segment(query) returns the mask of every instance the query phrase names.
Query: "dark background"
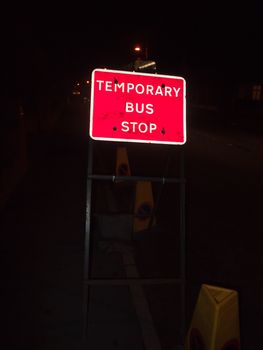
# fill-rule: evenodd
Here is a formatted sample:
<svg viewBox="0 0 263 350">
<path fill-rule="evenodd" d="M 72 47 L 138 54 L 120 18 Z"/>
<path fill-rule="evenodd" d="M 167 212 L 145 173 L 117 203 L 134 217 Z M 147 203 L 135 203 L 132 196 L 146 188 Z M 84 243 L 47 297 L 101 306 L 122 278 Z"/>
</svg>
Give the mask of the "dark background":
<svg viewBox="0 0 263 350">
<path fill-rule="evenodd" d="M 74 4 L 49 5 L 45 3 L 40 5 L 33 4 L 29 6 L 24 4 L 17 5 L 2 12 L 1 34 L 2 38 L 2 76 L 13 91 L 17 89 L 17 94 L 29 96 L 37 88 L 54 83 L 61 84 L 61 88 L 68 82 L 83 76 L 90 76 L 91 69 L 103 67 L 118 68 L 134 60 L 133 47 L 137 42 L 148 48 L 149 59 L 156 60 L 159 73 L 184 74 L 187 78 L 192 76 L 194 72 L 208 73 L 211 79 L 221 77 L 227 85 L 234 79 L 250 79 L 262 77 L 262 54 L 261 45 L 262 31 L 260 2 L 253 1 L 248 4 L 238 3 L 174 3 L 147 3 L 139 2 L 123 4 L 114 2 L 99 5 L 92 2 L 90 7 L 80 3 Z"/>
<path fill-rule="evenodd" d="M 83 249 L 84 245 L 88 139 L 87 135 L 88 113 L 87 92 L 78 96 L 72 94 L 78 82 L 82 83 L 90 79 L 93 68 L 108 68 L 119 69 L 137 59 L 132 47 L 138 43 L 148 50 L 148 58 L 156 61 L 158 74 L 183 75 L 187 85 L 187 142 L 185 146 L 187 190 L 186 207 L 188 302 L 188 326 L 201 283 L 205 282 L 235 289 L 240 293 L 241 338 L 244 349 L 261 348 L 260 329 L 262 322 L 262 224 L 261 220 L 262 178 L 262 152 L 263 112 L 262 95 L 263 69 L 261 7 L 259 2 L 251 1 L 247 3 L 145 3 L 140 2 L 120 3 L 60 3 L 11 4 L 1 10 L 1 116 L 3 120 L 1 130 L 1 260 L 4 294 L 1 319 L 6 326 L 6 337 L 10 349 L 33 344 L 32 349 L 69 348 L 80 348 L 82 288 Z M 153 290 L 149 292 L 154 319 L 165 350 L 174 350 L 174 316 L 178 314 L 178 303 L 173 290 Z M 174 246 L 168 242 L 175 237 L 168 233 L 164 241 L 163 232 L 151 242 L 146 234 L 139 243 L 138 265 L 143 273 L 149 268 L 151 273 L 162 269 L 164 274 L 173 269 Z M 137 174 L 151 166 L 157 171 L 163 172 L 164 166 L 156 166 L 157 158 L 163 163 L 170 148 L 156 146 L 142 150 L 142 145 L 129 146 L 135 154 L 130 163 L 139 165 L 132 168 Z M 109 300 L 99 293 L 94 305 L 98 307 L 111 305 L 115 301 L 114 312 L 109 306 L 108 322 L 112 327 L 111 317 L 120 316 L 120 322 L 133 320 L 126 302 L 120 307 L 115 292 L 111 291 Z M 173 227 L 176 192 L 166 188 L 160 212 L 161 219 L 169 229 Z M 107 247 L 97 244 L 102 261 L 98 269 L 100 273 L 119 267 L 120 256 L 108 253 Z M 128 324 L 127 331 L 101 337 L 101 331 L 93 334 L 94 345 L 99 340 L 114 348 L 123 341 L 122 336 L 137 328 Z M 114 152 L 107 158 L 104 154 L 112 149 L 105 145 L 98 145 L 96 161 L 103 167 L 108 164 L 113 167 Z M 260 99 L 253 100 L 253 87 L 261 85 Z M 18 115 L 12 106 L 22 106 L 24 113 Z M 103 323 L 108 332 L 109 324 Z"/>
</svg>

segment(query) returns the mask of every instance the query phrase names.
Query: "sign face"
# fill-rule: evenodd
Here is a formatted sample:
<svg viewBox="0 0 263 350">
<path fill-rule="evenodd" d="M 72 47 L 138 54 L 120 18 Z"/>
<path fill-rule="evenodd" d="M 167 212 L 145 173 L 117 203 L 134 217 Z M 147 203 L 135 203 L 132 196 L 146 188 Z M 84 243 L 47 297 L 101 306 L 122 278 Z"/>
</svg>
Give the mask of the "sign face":
<svg viewBox="0 0 263 350">
<path fill-rule="evenodd" d="M 186 84 L 184 78 L 175 76 L 141 73 L 125 71 L 102 69 L 95 69 L 92 73 L 90 116 L 90 137 L 96 140 L 137 142 L 167 144 L 184 144 L 186 141 L 186 107 L 185 88 Z"/>
</svg>

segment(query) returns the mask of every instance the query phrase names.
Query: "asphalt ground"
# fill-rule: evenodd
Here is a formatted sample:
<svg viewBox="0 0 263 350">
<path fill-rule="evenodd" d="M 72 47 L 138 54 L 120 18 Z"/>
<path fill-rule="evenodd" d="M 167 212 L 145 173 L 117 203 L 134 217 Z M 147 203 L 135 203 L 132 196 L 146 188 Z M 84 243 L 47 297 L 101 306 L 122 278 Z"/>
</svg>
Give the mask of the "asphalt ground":
<svg viewBox="0 0 263 350">
<path fill-rule="evenodd" d="M 145 339 L 155 339 L 155 346 L 160 345 L 162 349 L 175 349 L 179 340 L 178 331 L 180 324 L 180 296 L 176 287 L 171 285 L 149 286 L 135 290 L 128 286 L 91 286 L 90 296 L 88 340 L 83 341 L 83 279 L 88 141 L 77 128 L 70 131 L 65 127 L 63 131 L 40 135 L 29 143 L 30 168 L 1 214 L 1 246 L 2 290 L 1 317 L 3 334 L 2 343 L 9 349 L 24 347 L 35 349 L 105 349 L 145 349 Z M 261 298 L 263 290 L 262 275 L 261 221 L 262 169 L 261 154 L 262 140 L 246 134 L 190 130 L 188 143 L 185 149 L 186 192 L 187 276 L 187 325 L 189 325 L 201 284 L 206 283 L 237 290 L 239 294 L 241 338 L 242 349 L 255 349 L 261 346 L 261 328 L 263 312 Z M 97 222 L 92 226 L 91 255 L 91 273 L 93 277 L 118 279 L 128 277 L 130 272 L 146 278 L 151 277 L 169 278 L 178 276 L 178 194 L 176 186 L 170 187 L 164 186 L 162 192 L 157 214 L 157 225 L 148 236 L 146 231 L 130 240 L 111 230 L 100 230 Z M 132 170 L 140 172 L 162 173 L 166 168 L 166 156 L 171 150 L 157 147 L 145 150 L 143 158 L 140 145 L 130 147 Z M 114 168 L 111 145 L 97 147 L 95 162 L 96 170 Z M 108 201 L 116 209 L 121 202 L 112 200 L 112 185 L 105 185 L 104 197 L 99 194 L 92 200 L 98 200 L 98 206 Z M 119 199 L 128 198 L 132 189 L 122 186 L 117 195 Z M 168 175 L 176 175 L 178 166 L 176 153 L 169 169 Z M 125 259 L 132 259 L 133 271 L 126 270 Z M 155 185 L 153 189 L 155 195 L 159 194 L 160 186 Z M 122 212 L 126 209 L 125 199 L 121 204 Z M 94 194 L 100 187 L 95 185 Z M 156 167 L 158 158 L 161 164 Z M 151 160 L 150 165 L 144 159 Z"/>
</svg>

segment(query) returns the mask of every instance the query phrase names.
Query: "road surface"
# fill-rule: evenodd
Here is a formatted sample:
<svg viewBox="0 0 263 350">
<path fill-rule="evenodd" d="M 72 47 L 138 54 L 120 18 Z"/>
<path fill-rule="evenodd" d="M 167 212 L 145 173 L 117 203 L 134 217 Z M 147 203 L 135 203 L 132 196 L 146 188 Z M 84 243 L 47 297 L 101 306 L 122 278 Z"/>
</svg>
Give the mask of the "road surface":
<svg viewBox="0 0 263 350">
<path fill-rule="evenodd" d="M 56 129 L 32 140 L 29 145 L 30 169 L 1 213 L 0 226 L 1 234 L 2 286 L 3 291 L 1 316 L 4 332 L 3 342 L 7 342 L 7 348 L 16 349 L 23 346 L 34 349 L 101 349 L 103 345 L 110 349 L 144 349 L 146 339 L 155 338 L 156 349 L 171 350 L 176 349 L 180 324 L 180 296 L 175 285 L 146 286 L 142 289 L 116 286 L 101 287 L 97 286 L 91 288 L 90 326 L 88 343 L 82 340 L 83 273 L 88 149 L 85 106 L 61 113 Z M 262 137 L 244 131 L 232 129 L 193 127 L 188 127 L 188 141 L 184 148 L 185 157 L 186 202 L 187 325 L 189 325 L 201 283 L 207 283 L 237 290 L 240 298 L 240 321 L 242 350 L 260 348 L 263 311 L 261 299 L 263 294 L 262 267 L 262 196 L 263 192 Z M 99 233 L 95 224 L 91 244 L 92 274 L 97 277 L 123 278 L 133 272 L 143 278 L 154 277 L 167 278 L 179 276 L 178 260 L 179 251 L 178 234 L 178 189 L 175 185 L 166 184 L 162 186 L 155 184 L 153 190 L 155 196 L 162 193 L 157 210 L 155 230 L 137 235 L 132 242 L 122 237 L 117 237 L 116 241 L 107 235 L 110 231 Z M 177 151 L 169 147 L 136 144 L 128 146 L 132 173 L 166 176 L 176 176 L 178 171 Z M 96 149 L 95 168 L 105 173 L 114 169 L 114 145 L 99 144 Z M 119 202 L 111 197 L 110 186 L 105 186 L 105 199 L 113 206 L 123 205 L 122 210 L 131 202 L 127 200 L 133 188 L 122 186 L 119 192 Z M 131 262 L 132 272 L 127 269 L 127 259 Z M 93 193 L 92 200 L 100 202 Z M 165 161 L 171 154 L 170 163 Z"/>
</svg>

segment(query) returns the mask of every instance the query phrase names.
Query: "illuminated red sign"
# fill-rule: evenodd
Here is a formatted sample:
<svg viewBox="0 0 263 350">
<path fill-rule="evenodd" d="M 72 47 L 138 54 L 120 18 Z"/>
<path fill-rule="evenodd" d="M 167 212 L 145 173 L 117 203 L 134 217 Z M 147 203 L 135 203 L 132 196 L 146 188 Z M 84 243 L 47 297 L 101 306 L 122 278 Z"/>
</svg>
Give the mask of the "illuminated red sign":
<svg viewBox="0 0 263 350">
<path fill-rule="evenodd" d="M 103 69 L 95 69 L 92 73 L 90 116 L 90 135 L 92 139 L 99 140 L 120 141 L 154 143 L 175 144 L 184 144 L 186 141 L 186 119 L 185 80 L 181 77 L 165 75 L 131 72 Z"/>
</svg>

